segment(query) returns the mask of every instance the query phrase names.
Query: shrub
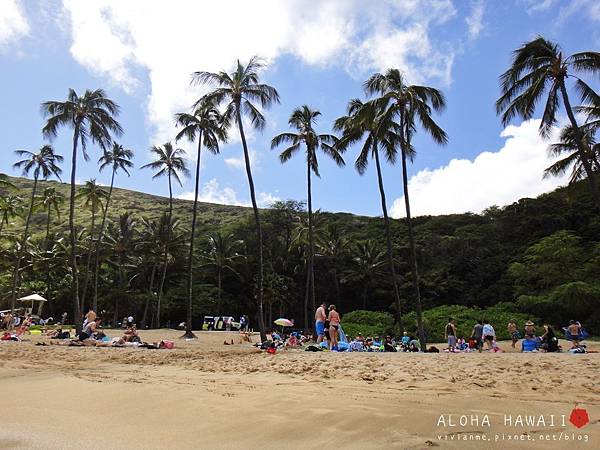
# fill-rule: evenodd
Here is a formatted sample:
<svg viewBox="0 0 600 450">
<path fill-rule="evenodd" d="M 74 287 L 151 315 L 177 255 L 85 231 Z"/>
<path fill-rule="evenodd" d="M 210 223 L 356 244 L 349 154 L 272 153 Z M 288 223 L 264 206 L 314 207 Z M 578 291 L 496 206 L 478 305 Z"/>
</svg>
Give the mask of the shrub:
<svg viewBox="0 0 600 450">
<path fill-rule="evenodd" d="M 391 314 L 384 312 L 380 312 L 360 310 L 356 310 L 346 314 L 342 318 L 342 325 L 345 332 L 348 336 L 354 337 L 359 334 L 366 336 L 380 336 L 393 333 L 393 324 L 394 320 Z"/>
</svg>

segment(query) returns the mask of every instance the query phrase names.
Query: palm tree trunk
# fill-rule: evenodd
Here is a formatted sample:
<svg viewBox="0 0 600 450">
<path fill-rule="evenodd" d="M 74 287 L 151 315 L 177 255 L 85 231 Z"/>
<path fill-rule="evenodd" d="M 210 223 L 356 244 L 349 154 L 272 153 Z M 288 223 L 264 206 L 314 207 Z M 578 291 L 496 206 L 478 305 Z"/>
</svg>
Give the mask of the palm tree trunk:
<svg viewBox="0 0 600 450">
<path fill-rule="evenodd" d="M 157 311 L 156 313 L 158 329 L 161 325 L 160 320 L 160 315 L 161 303 L 163 294 L 163 290 L 166 277 L 167 268 L 168 262 L 168 255 L 169 245 L 171 238 L 172 212 L 173 206 L 172 186 L 171 175 L 170 170 L 168 175 L 169 197 L 169 205 L 168 220 L 166 232 L 166 237 L 165 248 L 163 258 L 163 267 L 159 289 L 157 303 Z"/>
<path fill-rule="evenodd" d="M 222 273 L 221 269 L 218 265 L 217 268 L 217 282 L 218 286 L 217 311 L 218 315 L 222 314 L 221 313 L 222 307 Z"/>
<path fill-rule="evenodd" d="M 20 247 L 18 249 L 17 258 L 14 269 L 13 278 L 11 304 L 11 313 L 14 311 L 17 297 L 17 293 L 19 286 L 19 272 L 24 249 L 27 241 L 30 222 L 34 206 L 35 196 L 37 188 L 38 178 L 38 173 L 36 168 L 29 210 L 26 220 L 23 236 Z"/>
<path fill-rule="evenodd" d="M 362 297 L 362 306 L 363 310 L 366 310 L 367 308 L 367 299 L 368 293 L 369 283 L 365 283 L 363 290 Z"/>
<path fill-rule="evenodd" d="M 141 322 L 141 326 L 144 330 L 146 327 L 147 316 L 150 303 L 150 299 L 153 298 L 153 287 L 155 275 L 157 267 L 157 263 L 155 263 L 151 272 L 151 274 L 149 286 L 148 291 L 149 289 L 149 294 L 146 300 L 143 315 Z"/>
<path fill-rule="evenodd" d="M 307 331 L 312 328 L 309 328 L 309 317 L 311 317 L 311 313 L 309 309 L 310 285 L 310 269 L 308 260 L 307 258 L 306 265 L 306 273 L 305 290 L 304 301 L 305 323 L 305 330 Z M 313 337 L 317 340 L 316 330 L 317 329 L 313 329 Z M 307 257 L 308 259 L 308 254 Z"/>
<path fill-rule="evenodd" d="M 50 297 L 50 288 L 51 278 L 50 271 L 51 271 L 49 255 L 50 256 L 49 250 L 50 248 L 50 233 L 51 211 L 51 205 L 49 202 L 48 206 L 47 217 L 46 229 L 45 246 L 46 260 L 47 258 L 46 269 L 46 288 L 45 295 L 46 299 L 49 303 L 51 314 L 52 316 L 53 310 L 53 305 L 52 300 Z"/>
<path fill-rule="evenodd" d="M 125 291 L 125 287 L 123 267 L 123 261 L 121 257 L 119 259 L 119 266 L 118 270 L 119 274 L 119 291 L 115 298 L 115 302 L 113 316 L 113 324 L 116 324 L 119 316 L 119 303 L 120 297 Z"/>
<path fill-rule="evenodd" d="M 251 198 L 254 214 L 258 245 L 258 261 L 259 265 L 258 280 L 258 323 L 262 342 L 266 341 L 267 339 L 264 321 L 263 302 L 263 276 L 264 272 L 263 261 L 263 252 L 262 233 L 258 207 L 257 206 L 254 184 L 252 176 L 248 149 L 245 137 L 240 111 L 240 105 L 238 102 L 236 110 L 237 121 L 243 146 L 246 170 L 249 184 Z"/>
<path fill-rule="evenodd" d="M 307 159 L 307 184 L 308 206 L 309 249 L 308 261 L 309 269 L 308 271 L 310 280 L 310 285 L 309 289 L 311 302 L 311 307 L 312 311 L 316 310 L 315 290 L 314 273 L 314 239 L 313 230 L 312 207 L 312 197 L 311 174 L 311 162 L 310 155 Z"/>
<path fill-rule="evenodd" d="M 100 257 L 100 253 L 102 242 L 104 235 L 104 231 L 112 193 L 113 188 L 116 169 L 114 167 L 111 178 L 111 182 L 104 211 L 95 252 L 94 280 L 94 294 L 93 305 L 92 309 L 97 312 L 98 294 L 98 277 L 99 273 Z"/>
<path fill-rule="evenodd" d="M 581 156 L 581 160 L 588 178 L 594 203 L 596 208 L 600 210 L 600 193 L 598 185 L 597 174 L 593 170 L 592 164 L 593 158 L 590 154 L 589 148 L 584 144 L 582 134 L 573 112 L 565 86 L 563 81 L 561 84 L 560 88 L 566 112 L 573 128 L 576 142 Z"/>
<path fill-rule="evenodd" d="M 422 352 L 426 350 L 426 340 L 423 327 L 422 318 L 422 307 L 420 294 L 418 270 L 416 256 L 416 248 L 411 220 L 410 203 L 409 198 L 407 172 L 406 154 L 402 149 L 402 162 L 403 184 L 404 195 L 406 211 L 406 216 L 408 231 L 410 249 L 412 274 L 413 278 L 413 286 L 416 304 L 416 315 L 419 338 Z"/>
<path fill-rule="evenodd" d="M 3 217 L 0 221 L 0 237 L 1 237 L 4 224 L 4 219 Z"/>
<path fill-rule="evenodd" d="M 75 218 L 75 197 L 77 153 L 77 146 L 79 134 L 79 124 L 76 124 L 74 129 L 72 159 L 70 197 L 69 222 L 71 248 L 70 257 L 72 280 L 72 290 L 74 313 L 74 320 L 77 333 L 81 332 L 82 321 L 79 300 L 79 292 L 78 273 L 76 257 L 77 252 L 75 226 L 74 220 Z"/>
<path fill-rule="evenodd" d="M 94 205 L 92 205 L 92 212 L 90 234 L 90 243 L 87 256 L 86 263 L 86 273 L 84 281 L 84 285 L 82 290 L 81 299 L 81 311 L 83 312 L 85 309 L 85 301 L 89 282 L 90 274 L 90 267 L 93 250 L 93 244 L 95 223 L 96 213 Z"/>
<path fill-rule="evenodd" d="M 401 319 L 401 306 L 393 258 L 393 249 L 391 237 L 390 223 L 387 210 L 385 193 L 384 188 L 379 157 L 377 141 L 374 140 L 373 145 L 375 157 L 378 180 L 378 184 L 380 193 L 382 209 L 384 217 L 388 263 L 393 285 L 395 302 L 396 306 L 395 317 L 396 323 L 400 323 Z"/>
<path fill-rule="evenodd" d="M 181 337 L 196 339 L 197 337 L 192 331 L 192 309 L 193 287 L 193 255 L 196 221 L 200 174 L 201 147 L 202 135 L 202 130 L 199 134 L 195 180 L 195 194 L 194 198 L 192 222 L 190 239 L 190 243 L 188 263 L 188 301 L 186 325 L 186 329 L 185 334 Z"/>
<path fill-rule="evenodd" d="M 335 289 L 336 293 L 336 300 L 337 310 L 340 311 L 342 306 L 341 301 L 341 296 L 339 280 L 337 274 L 337 270 L 334 268 L 332 272 L 333 276 Z"/>
</svg>

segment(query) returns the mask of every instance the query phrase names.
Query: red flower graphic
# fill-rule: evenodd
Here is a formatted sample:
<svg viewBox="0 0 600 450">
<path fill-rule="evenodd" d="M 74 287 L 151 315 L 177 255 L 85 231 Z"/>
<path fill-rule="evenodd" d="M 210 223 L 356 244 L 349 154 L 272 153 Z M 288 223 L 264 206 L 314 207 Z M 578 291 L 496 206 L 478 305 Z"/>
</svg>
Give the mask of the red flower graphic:
<svg viewBox="0 0 600 450">
<path fill-rule="evenodd" d="M 589 423 L 589 417 L 587 411 L 584 409 L 578 408 L 574 408 L 571 413 L 569 419 L 572 424 L 577 428 L 581 428 Z"/>
</svg>

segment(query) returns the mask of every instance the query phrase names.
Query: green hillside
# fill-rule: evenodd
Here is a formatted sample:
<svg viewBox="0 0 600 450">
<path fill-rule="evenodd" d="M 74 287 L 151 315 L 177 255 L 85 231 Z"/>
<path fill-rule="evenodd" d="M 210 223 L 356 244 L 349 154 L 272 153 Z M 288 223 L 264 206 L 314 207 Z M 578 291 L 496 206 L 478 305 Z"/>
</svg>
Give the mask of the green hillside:
<svg viewBox="0 0 600 450">
<path fill-rule="evenodd" d="M 122 213 L 127 212 L 152 219 L 158 218 L 168 207 L 168 198 L 114 187 L 109 212 L 110 219 L 115 219 Z M 199 203 L 198 212 L 198 225 L 201 229 L 230 224 L 244 216 L 252 213 L 251 208 L 207 203 Z M 174 199 L 174 216 L 187 220 L 191 220 L 193 201 Z M 13 192 L 28 200 L 33 184 L 31 179 L 10 177 L 10 181 L 18 188 Z M 40 194 L 46 187 L 55 187 L 68 201 L 70 190 L 70 184 L 55 181 L 39 181 L 39 190 Z M 45 213 L 38 208 L 32 220 L 35 225 L 34 232 L 42 232 L 45 228 Z M 76 217 L 76 223 L 81 226 L 89 226 L 89 218 L 90 214 L 86 211 L 78 210 Z M 57 224 L 67 230 L 68 207 L 65 205 L 61 223 Z M 20 224 L 17 220 L 17 229 Z"/>
</svg>

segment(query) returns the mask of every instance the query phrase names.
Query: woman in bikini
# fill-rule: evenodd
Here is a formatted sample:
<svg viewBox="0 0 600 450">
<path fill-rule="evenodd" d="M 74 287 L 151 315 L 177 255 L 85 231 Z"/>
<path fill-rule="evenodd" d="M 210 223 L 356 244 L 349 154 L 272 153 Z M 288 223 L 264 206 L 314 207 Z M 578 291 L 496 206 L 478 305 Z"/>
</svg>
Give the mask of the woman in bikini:
<svg viewBox="0 0 600 450">
<path fill-rule="evenodd" d="M 329 324 L 329 336 L 330 334 L 329 346 L 331 350 L 337 351 L 338 337 L 338 333 L 340 322 L 340 316 L 336 309 L 335 305 L 330 305 L 328 318 Z"/>
</svg>

